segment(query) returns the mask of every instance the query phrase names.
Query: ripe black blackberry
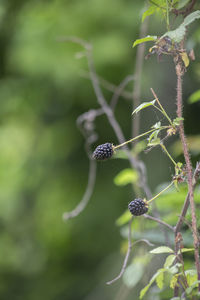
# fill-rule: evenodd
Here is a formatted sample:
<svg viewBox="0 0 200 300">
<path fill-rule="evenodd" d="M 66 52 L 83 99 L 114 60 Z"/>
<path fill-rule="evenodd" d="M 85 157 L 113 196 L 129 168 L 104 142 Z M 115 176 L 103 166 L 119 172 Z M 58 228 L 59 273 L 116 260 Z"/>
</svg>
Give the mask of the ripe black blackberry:
<svg viewBox="0 0 200 300">
<path fill-rule="evenodd" d="M 145 199 L 137 198 L 139 199 L 135 199 L 129 203 L 128 208 L 132 215 L 137 216 L 145 214 L 148 210 L 148 203 Z"/>
<path fill-rule="evenodd" d="M 105 160 L 111 158 L 114 152 L 114 148 L 113 144 L 109 143 L 106 143 L 98 146 L 97 147 L 93 153 L 93 159 L 100 160 Z"/>
</svg>

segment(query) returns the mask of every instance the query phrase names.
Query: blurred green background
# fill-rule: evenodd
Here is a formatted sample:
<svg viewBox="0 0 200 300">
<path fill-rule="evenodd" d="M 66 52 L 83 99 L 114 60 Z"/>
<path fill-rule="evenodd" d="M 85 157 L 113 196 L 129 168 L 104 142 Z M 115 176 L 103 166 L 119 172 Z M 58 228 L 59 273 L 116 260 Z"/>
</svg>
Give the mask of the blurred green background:
<svg viewBox="0 0 200 300">
<path fill-rule="evenodd" d="M 0 0 L 0 178 L 0 299 L 52 300 L 113 299 L 133 299 L 134 292 L 126 289 L 121 281 L 111 286 L 106 286 L 105 282 L 113 278 L 120 270 L 124 253 L 120 253 L 122 239 L 119 229 L 115 224 L 116 219 L 124 212 L 134 195 L 131 185 L 120 187 L 114 186 L 113 179 L 123 168 L 128 167 L 127 160 L 112 160 L 104 164 L 98 164 L 97 179 L 94 193 L 87 208 L 80 216 L 65 223 L 61 220 L 63 212 L 73 209 L 79 202 L 85 190 L 88 173 L 88 159 L 84 149 L 84 139 L 76 125 L 76 120 L 79 115 L 92 108 L 99 108 L 89 79 L 81 77 L 81 71 L 87 71 L 86 58 L 76 59 L 76 53 L 83 50 L 78 45 L 57 42 L 59 36 L 77 36 L 90 42 L 93 46 L 96 70 L 100 76 L 117 85 L 129 74 L 133 74 L 135 62 L 136 49 L 132 49 L 132 42 L 138 37 L 144 2 L 139 0 L 83 0 L 56 0 L 50 1 L 40 0 Z M 175 116 L 175 103 L 176 85 L 173 64 L 169 58 L 164 58 L 159 64 L 155 56 L 144 62 L 144 71 L 142 77 L 142 101 L 148 101 L 152 99 L 150 87 L 155 89 L 168 112 Z M 199 87 L 200 79 L 199 49 L 200 33 L 198 23 L 191 26 L 188 48 L 195 46 L 196 60 L 188 69 L 184 81 L 184 90 L 186 133 L 196 137 L 199 143 L 199 130 L 200 102 L 188 106 L 187 99 Z M 155 150 L 146 155 L 142 155 L 147 166 L 148 179 L 153 192 L 159 184 L 170 180 L 173 171 L 167 158 L 161 151 Z M 131 138 L 131 119 L 132 103 L 121 98 L 117 107 L 116 114 L 127 138 Z M 108 125 L 107 119 L 103 116 L 96 121 L 96 130 L 99 134 L 98 144 L 108 141 L 117 142 L 112 129 Z M 159 120 L 158 114 L 150 110 L 141 114 L 141 132 Z M 150 22 L 148 33 L 159 35 L 165 31 L 164 26 L 159 19 Z M 200 149 L 197 145 L 194 155 L 194 161 L 199 158 Z M 104 89 L 105 98 L 110 101 L 112 94 Z M 132 83 L 127 90 L 132 91 Z"/>
</svg>

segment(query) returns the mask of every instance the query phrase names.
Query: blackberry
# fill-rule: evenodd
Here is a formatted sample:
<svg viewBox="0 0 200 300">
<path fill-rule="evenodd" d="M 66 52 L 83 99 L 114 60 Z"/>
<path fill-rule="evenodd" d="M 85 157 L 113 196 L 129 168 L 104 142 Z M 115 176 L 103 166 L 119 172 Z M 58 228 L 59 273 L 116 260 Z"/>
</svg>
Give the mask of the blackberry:
<svg viewBox="0 0 200 300">
<path fill-rule="evenodd" d="M 137 216 L 145 214 L 148 210 L 148 204 L 146 200 L 145 199 L 137 198 L 139 199 L 135 199 L 129 203 L 128 208 L 132 215 L 133 215 Z"/>
<path fill-rule="evenodd" d="M 93 159 L 100 160 L 104 160 L 108 159 L 113 156 L 114 150 L 114 146 L 110 143 L 106 143 L 98 146 L 97 147 L 93 153 Z"/>
</svg>

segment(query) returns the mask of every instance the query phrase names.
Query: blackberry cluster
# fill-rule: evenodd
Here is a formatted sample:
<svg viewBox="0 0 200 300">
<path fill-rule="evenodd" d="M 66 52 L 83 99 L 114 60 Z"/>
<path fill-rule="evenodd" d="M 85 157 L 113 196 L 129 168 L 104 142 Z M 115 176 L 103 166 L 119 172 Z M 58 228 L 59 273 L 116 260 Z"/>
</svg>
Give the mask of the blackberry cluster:
<svg viewBox="0 0 200 300">
<path fill-rule="evenodd" d="M 139 198 L 137 199 L 135 199 L 129 203 L 128 208 L 132 215 L 137 216 L 145 214 L 148 210 L 148 204 L 146 200 Z"/>
<path fill-rule="evenodd" d="M 93 153 L 93 159 L 100 160 L 104 160 L 108 159 L 112 156 L 114 152 L 113 145 L 111 143 L 106 143 L 98 146 L 97 147 Z"/>
</svg>

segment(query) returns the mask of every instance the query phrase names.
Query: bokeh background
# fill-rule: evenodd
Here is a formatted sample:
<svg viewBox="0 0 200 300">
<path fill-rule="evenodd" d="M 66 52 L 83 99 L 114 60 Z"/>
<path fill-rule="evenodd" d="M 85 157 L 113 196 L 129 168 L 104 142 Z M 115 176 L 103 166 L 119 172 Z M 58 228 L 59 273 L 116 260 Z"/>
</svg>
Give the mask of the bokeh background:
<svg viewBox="0 0 200 300">
<path fill-rule="evenodd" d="M 121 0 L 50 0 L 0 0 L 0 6 L 0 295 L 1 299 L 51 300 L 55 299 L 64 300 L 133 299 L 136 292 L 130 289 L 126 289 L 121 280 L 112 286 L 107 286 L 105 282 L 111 279 L 119 272 L 124 256 L 124 241 L 116 224 L 116 219 L 126 210 L 127 205 L 134 195 L 131 185 L 119 187 L 114 184 L 113 179 L 122 169 L 128 167 L 128 161 L 114 159 L 102 164 L 98 164 L 97 179 L 94 192 L 87 208 L 80 216 L 65 223 L 61 220 L 63 212 L 73 209 L 81 199 L 87 185 L 88 167 L 88 158 L 84 148 L 84 139 L 75 123 L 79 115 L 92 108 L 99 108 L 90 80 L 81 75 L 88 69 L 85 57 L 77 59 L 77 53 L 83 50 L 79 45 L 58 42 L 59 36 L 77 36 L 90 42 L 93 46 L 94 59 L 97 73 L 106 80 L 117 85 L 128 75 L 133 74 L 135 65 L 136 49 L 132 49 L 132 43 L 138 36 L 145 1 Z M 149 88 L 154 88 L 168 112 L 175 117 L 176 83 L 174 69 L 170 58 L 163 58 L 160 62 L 154 56 L 145 61 L 142 76 L 142 92 L 141 101 L 153 100 Z M 190 65 L 184 79 L 184 114 L 187 133 L 195 138 L 196 146 L 193 152 L 193 162 L 199 158 L 200 148 L 200 103 L 188 104 L 187 100 L 192 93 L 199 89 L 200 78 L 199 63 L 200 38 L 199 21 L 190 27 L 189 49 L 195 47 L 196 61 Z M 141 154 L 147 166 L 148 179 L 152 192 L 160 184 L 169 180 L 174 172 L 167 158 L 160 150 L 154 150 L 147 155 Z M 128 140 L 131 136 L 132 102 L 121 98 L 116 110 L 116 115 Z M 98 144 L 108 141 L 118 142 L 105 116 L 98 118 L 95 125 L 99 136 Z M 160 116 L 155 111 L 149 110 L 141 114 L 141 133 L 159 120 Z M 161 35 L 165 30 L 164 22 L 158 18 L 149 23 L 149 34 Z M 112 93 L 103 88 L 106 99 L 110 101 Z M 181 159 L 181 153 L 177 147 L 174 154 Z M 132 92 L 133 82 L 126 89 Z"/>
</svg>

